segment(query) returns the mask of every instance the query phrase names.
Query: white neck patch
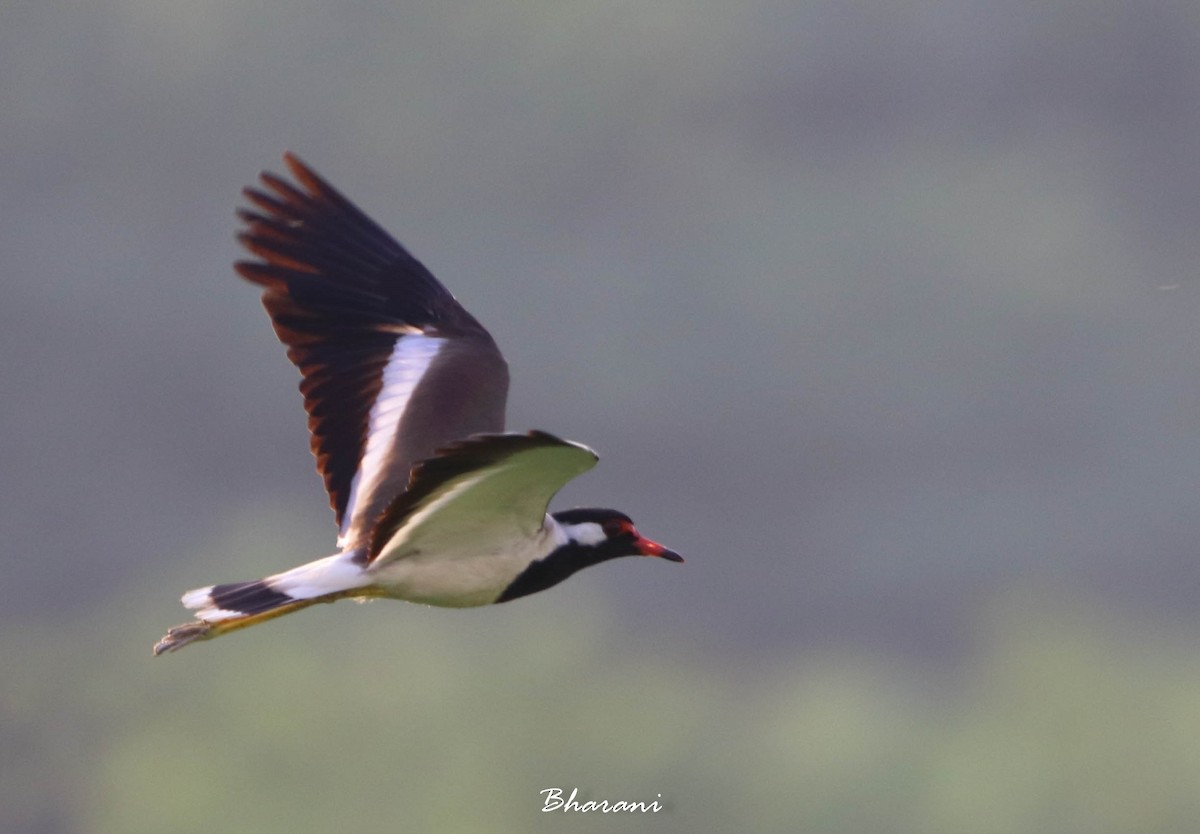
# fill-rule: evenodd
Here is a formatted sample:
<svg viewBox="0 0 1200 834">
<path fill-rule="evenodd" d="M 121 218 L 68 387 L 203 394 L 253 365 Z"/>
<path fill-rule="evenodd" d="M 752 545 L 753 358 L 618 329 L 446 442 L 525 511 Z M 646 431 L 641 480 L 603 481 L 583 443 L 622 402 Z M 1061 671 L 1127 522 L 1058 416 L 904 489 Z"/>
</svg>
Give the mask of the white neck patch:
<svg viewBox="0 0 1200 834">
<path fill-rule="evenodd" d="M 594 522 L 585 522 L 577 524 L 563 524 L 562 527 L 569 540 L 585 546 L 593 546 L 605 541 L 607 537 L 601 525 Z"/>
</svg>

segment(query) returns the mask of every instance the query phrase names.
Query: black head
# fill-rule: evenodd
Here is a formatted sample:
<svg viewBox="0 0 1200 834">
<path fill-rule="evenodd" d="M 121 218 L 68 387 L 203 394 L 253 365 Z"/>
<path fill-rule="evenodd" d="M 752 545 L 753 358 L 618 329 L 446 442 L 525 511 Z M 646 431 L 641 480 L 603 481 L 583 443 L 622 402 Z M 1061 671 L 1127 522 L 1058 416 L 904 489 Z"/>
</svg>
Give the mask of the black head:
<svg viewBox="0 0 1200 834">
<path fill-rule="evenodd" d="M 608 509 L 581 508 L 553 513 L 554 519 L 561 525 L 572 543 L 582 548 L 592 548 L 602 555 L 598 560 L 635 555 L 658 557 L 677 562 L 684 562 L 683 558 L 673 551 L 640 535 L 629 517 L 617 511 Z"/>
<path fill-rule="evenodd" d="M 568 539 L 545 557 L 530 564 L 495 601 L 503 602 L 543 590 L 562 581 L 572 574 L 586 567 L 611 559 L 624 556 L 651 556 L 682 563 L 684 559 L 673 551 L 640 535 L 629 517 L 617 511 L 604 509 L 576 509 L 552 513 Z"/>
</svg>

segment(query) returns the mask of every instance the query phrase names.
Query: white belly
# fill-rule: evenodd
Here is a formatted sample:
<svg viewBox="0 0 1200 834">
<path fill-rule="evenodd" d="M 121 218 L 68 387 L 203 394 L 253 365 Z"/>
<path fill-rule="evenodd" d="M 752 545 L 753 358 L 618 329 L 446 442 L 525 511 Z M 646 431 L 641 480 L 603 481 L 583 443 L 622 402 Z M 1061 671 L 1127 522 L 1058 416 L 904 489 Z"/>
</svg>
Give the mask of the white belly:
<svg viewBox="0 0 1200 834">
<path fill-rule="evenodd" d="M 414 554 L 390 561 L 375 570 L 368 568 L 373 586 L 381 590 L 384 596 L 425 604 L 449 607 L 467 607 L 491 604 L 531 562 L 545 555 L 548 549 L 545 543 L 536 541 L 523 541 L 506 548 L 470 554 Z"/>
</svg>

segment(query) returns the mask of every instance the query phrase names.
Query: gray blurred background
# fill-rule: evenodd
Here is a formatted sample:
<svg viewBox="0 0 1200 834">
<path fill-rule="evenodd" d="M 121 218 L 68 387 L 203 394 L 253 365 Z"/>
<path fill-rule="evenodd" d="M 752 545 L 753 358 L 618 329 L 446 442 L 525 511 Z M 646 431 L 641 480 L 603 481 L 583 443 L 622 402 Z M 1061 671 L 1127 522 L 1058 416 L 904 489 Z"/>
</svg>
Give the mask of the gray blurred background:
<svg viewBox="0 0 1200 834">
<path fill-rule="evenodd" d="M 0 6 L 0 342 L 3 563 L 0 604 L 0 830 L 15 832 L 615 831 L 1164 832 L 1200 827 L 1200 512 L 1200 6 L 1193 2 L 577 2 L 323 3 L 9 0 Z M 311 460 L 296 381 L 251 288 L 232 275 L 239 190 L 294 150 L 407 245 L 494 334 L 511 363 L 510 429 L 542 428 L 594 446 L 602 465 L 563 491 L 554 506 L 616 505 L 689 560 L 684 566 L 623 561 L 589 571 L 547 594 L 491 610 L 453 612 L 386 603 L 320 609 L 153 662 L 148 649 L 166 627 L 185 619 L 177 595 L 193 585 L 257 577 L 333 551 L 334 525 Z M 594 799 L 661 799 L 667 810 L 642 817 L 542 813 L 539 791 L 556 785 Z"/>
</svg>

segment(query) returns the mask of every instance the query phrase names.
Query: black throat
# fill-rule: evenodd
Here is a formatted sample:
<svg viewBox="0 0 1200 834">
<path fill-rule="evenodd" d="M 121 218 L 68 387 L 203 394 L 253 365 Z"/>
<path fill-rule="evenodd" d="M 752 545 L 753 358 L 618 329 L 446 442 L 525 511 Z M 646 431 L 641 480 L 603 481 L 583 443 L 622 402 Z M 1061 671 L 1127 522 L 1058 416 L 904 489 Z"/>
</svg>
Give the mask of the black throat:
<svg viewBox="0 0 1200 834">
<path fill-rule="evenodd" d="M 574 542 L 570 542 L 557 548 L 546 556 L 533 562 L 522 571 L 494 602 L 501 603 L 544 590 L 561 582 L 579 570 L 629 553 L 607 546 L 611 542 L 601 542 L 598 546 L 584 545 Z"/>
</svg>

